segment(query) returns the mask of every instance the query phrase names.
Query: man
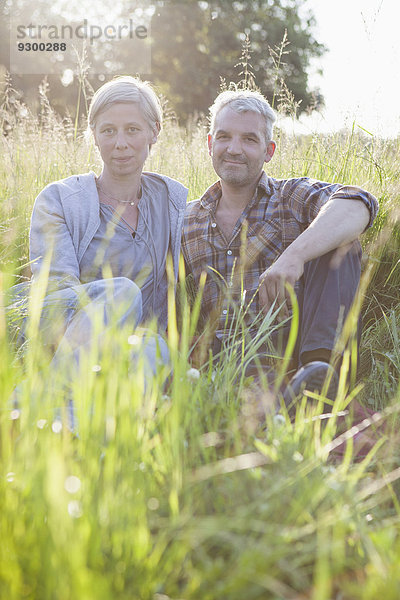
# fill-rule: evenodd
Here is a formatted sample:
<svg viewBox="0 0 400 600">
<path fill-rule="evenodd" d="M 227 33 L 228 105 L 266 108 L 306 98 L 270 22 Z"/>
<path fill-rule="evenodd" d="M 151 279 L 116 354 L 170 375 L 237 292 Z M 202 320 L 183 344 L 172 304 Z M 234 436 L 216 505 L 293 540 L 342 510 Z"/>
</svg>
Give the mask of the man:
<svg viewBox="0 0 400 600">
<path fill-rule="evenodd" d="M 223 340 L 232 329 L 233 304 L 245 301 L 249 325 L 256 314 L 282 305 L 281 316 L 290 315 L 290 286 L 294 287 L 299 305 L 300 323 L 295 352 L 297 371 L 284 394 L 285 401 L 289 401 L 305 387 L 320 391 L 327 374 L 333 379 L 328 393 L 334 398 L 338 378 L 329 365 L 341 325 L 350 309 L 359 282 L 361 250 L 357 238 L 374 221 L 378 208 L 376 198 L 358 187 L 312 181 L 307 178 L 277 180 L 267 176 L 262 167 L 273 158 L 276 144 L 271 140 L 275 114 L 263 95 L 253 91 L 225 91 L 219 95 L 210 109 L 211 121 L 208 145 L 214 168 L 220 179 L 206 191 L 202 198 L 189 203 L 186 212 L 182 248 L 187 267 L 198 285 L 202 271 L 207 273 L 203 297 L 203 313 L 214 318 L 217 339 Z"/>
</svg>

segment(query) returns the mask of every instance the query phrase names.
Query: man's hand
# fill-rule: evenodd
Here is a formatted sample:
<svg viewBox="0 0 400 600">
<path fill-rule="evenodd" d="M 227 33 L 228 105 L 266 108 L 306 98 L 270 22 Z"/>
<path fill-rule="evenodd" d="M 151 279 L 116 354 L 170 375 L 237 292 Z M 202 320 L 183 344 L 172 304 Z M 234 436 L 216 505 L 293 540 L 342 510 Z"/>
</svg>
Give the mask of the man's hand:
<svg viewBox="0 0 400 600">
<path fill-rule="evenodd" d="M 260 305 L 264 313 L 266 314 L 276 299 L 276 306 L 282 305 L 286 299 L 283 309 L 283 318 L 289 317 L 289 309 L 290 297 L 289 293 L 285 287 L 286 282 L 293 287 L 296 281 L 303 275 L 304 267 L 304 262 L 298 257 L 287 251 L 285 251 L 260 277 L 260 289 L 259 293 L 260 301 Z"/>
<path fill-rule="evenodd" d="M 260 305 L 264 312 L 267 312 L 275 300 L 278 307 L 286 300 L 283 313 L 288 316 L 288 303 L 291 297 L 285 287 L 285 282 L 294 287 L 295 282 L 303 275 L 304 264 L 335 249 L 343 247 L 354 241 L 368 225 L 369 213 L 368 209 L 363 202 L 347 198 L 337 198 L 334 200 L 330 200 L 323 206 L 314 220 L 290 245 L 272 265 L 260 277 Z"/>
</svg>

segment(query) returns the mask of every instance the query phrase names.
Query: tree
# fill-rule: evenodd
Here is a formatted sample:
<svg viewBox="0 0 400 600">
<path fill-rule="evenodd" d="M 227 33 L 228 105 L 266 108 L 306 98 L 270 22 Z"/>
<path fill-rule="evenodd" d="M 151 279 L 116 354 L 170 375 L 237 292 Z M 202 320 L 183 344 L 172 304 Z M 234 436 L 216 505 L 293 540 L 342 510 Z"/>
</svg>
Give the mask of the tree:
<svg viewBox="0 0 400 600">
<path fill-rule="evenodd" d="M 250 37 L 251 65 L 258 86 L 271 102 L 279 89 L 282 78 L 293 96 L 296 103 L 300 103 L 299 110 L 304 112 L 310 105 L 322 103 L 318 91 L 309 89 L 307 72 L 312 58 L 320 57 L 325 50 L 324 46 L 316 41 L 311 33 L 316 21 L 310 13 L 301 19 L 300 14 L 303 0 L 244 0 L 231 2 L 227 0 L 210 0 L 206 2 L 190 0 L 184 4 L 173 0 L 157 10 L 152 23 L 152 79 L 161 86 L 180 116 L 187 117 L 194 109 L 204 112 L 218 93 L 221 77 L 227 81 L 238 81 L 239 71 L 237 66 L 245 34 Z"/>
<path fill-rule="evenodd" d="M 271 102 L 275 101 L 283 79 L 301 112 L 322 98 L 308 87 L 308 72 L 311 59 L 321 56 L 326 49 L 313 36 L 314 19 L 311 13 L 304 13 L 303 0 L 185 0 L 150 1 L 154 11 L 151 27 L 151 46 L 152 60 L 151 73 L 139 73 L 155 83 L 183 123 L 191 113 L 205 112 L 219 91 L 221 80 L 238 82 L 241 77 L 240 55 L 245 35 L 249 36 L 248 52 L 256 84 Z M 96 72 L 103 70 L 102 78 L 89 72 L 88 77 L 95 90 L 100 82 L 122 73 L 132 73 L 132 56 L 135 55 L 131 39 L 123 39 L 116 42 L 107 41 L 98 45 L 93 63 L 97 65 Z M 62 85 L 60 75 L 47 78 L 50 84 L 50 100 L 58 111 L 75 113 L 79 93 L 77 77 L 71 86 Z M 96 6 L 91 4 L 91 11 L 103 12 L 114 24 L 117 14 L 127 21 L 138 8 L 138 0 L 99 0 Z M 76 0 L 59 0 L 55 3 L 48 0 L 37 0 L 34 7 L 38 22 L 47 22 L 50 4 L 72 24 L 77 17 L 71 7 Z M 32 95 L 32 89 L 38 87 L 42 76 L 13 77 L 14 88 L 22 89 L 25 97 Z M 0 64 L 6 64 L 5 20 L 0 20 L 1 46 Z M 50 60 L 48 56 L 37 54 L 36 61 Z M 21 8 L 31 0 L 14 0 Z M 82 114 L 85 108 L 83 103 L 80 109 Z M 6 3 L 3 15 L 8 11 Z"/>
</svg>

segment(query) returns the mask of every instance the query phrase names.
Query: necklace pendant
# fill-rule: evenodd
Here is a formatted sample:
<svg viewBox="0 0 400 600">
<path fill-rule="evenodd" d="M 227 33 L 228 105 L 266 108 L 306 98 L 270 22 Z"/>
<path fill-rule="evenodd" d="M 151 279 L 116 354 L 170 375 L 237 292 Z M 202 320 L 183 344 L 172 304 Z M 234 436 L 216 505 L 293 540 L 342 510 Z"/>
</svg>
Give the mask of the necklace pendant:
<svg viewBox="0 0 400 600">
<path fill-rule="evenodd" d="M 130 202 L 130 205 L 133 206 L 135 205 L 135 202 Z"/>
</svg>

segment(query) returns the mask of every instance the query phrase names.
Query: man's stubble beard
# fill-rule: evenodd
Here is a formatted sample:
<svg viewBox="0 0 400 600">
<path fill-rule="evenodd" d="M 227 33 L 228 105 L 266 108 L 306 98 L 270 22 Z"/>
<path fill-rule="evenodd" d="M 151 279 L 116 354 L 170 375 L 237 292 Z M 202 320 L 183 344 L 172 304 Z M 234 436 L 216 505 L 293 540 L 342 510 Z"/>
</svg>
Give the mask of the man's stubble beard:
<svg viewBox="0 0 400 600">
<path fill-rule="evenodd" d="M 220 158 L 216 160 L 213 156 L 213 163 L 214 169 L 221 180 L 229 184 L 234 185 L 243 185 L 248 175 L 248 166 L 247 161 L 237 165 L 230 165 L 224 162 L 224 159 Z M 242 170 L 242 173 L 239 171 Z"/>
<path fill-rule="evenodd" d="M 221 158 L 217 161 L 213 159 L 213 165 L 215 171 L 221 180 L 232 186 L 243 187 L 257 182 L 262 171 L 262 165 L 258 165 L 257 168 L 250 169 L 247 161 L 237 165 L 237 167 L 232 165 L 230 166 L 226 165 Z"/>
</svg>

